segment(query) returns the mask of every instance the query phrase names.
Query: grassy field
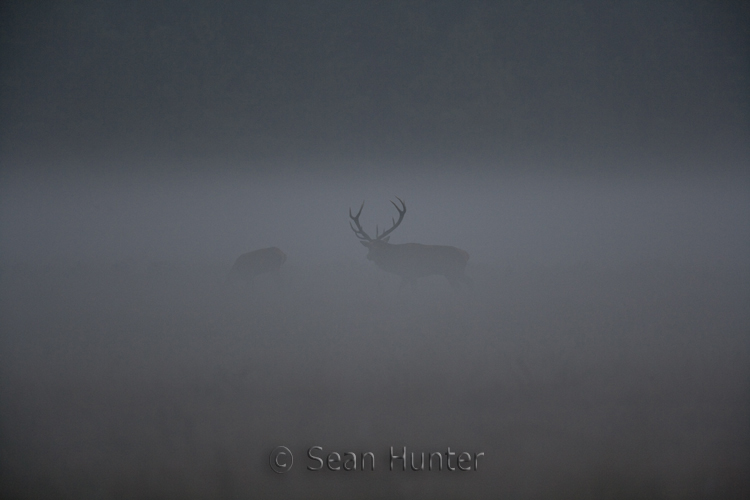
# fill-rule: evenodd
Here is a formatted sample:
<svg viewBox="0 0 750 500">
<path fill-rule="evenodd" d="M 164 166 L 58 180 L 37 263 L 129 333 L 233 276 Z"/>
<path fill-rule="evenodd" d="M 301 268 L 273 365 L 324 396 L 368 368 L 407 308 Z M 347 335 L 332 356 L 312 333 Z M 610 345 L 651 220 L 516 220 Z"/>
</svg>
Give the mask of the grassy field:
<svg viewBox="0 0 750 500">
<path fill-rule="evenodd" d="M 249 285 L 223 283 L 223 267 L 159 264 L 140 269 L 78 266 L 40 269 L 30 265 L 7 269 L 1 274 L 0 395 L 0 493 L 5 498 L 508 498 L 632 499 L 637 498 L 749 498 L 750 486 L 750 277 L 747 272 L 648 263 L 608 268 L 589 266 L 513 269 L 476 265 L 469 269 L 475 286 L 456 295 L 443 278 L 428 278 L 399 290 L 399 281 L 365 263 L 285 266 L 281 284 L 262 276 Z M 389 447 L 416 452 L 485 452 L 478 471 L 388 471 Z M 320 445 L 324 452 L 374 452 L 376 471 L 309 471 L 308 448 Z M 292 449 L 296 462 L 288 474 L 275 474 L 269 467 L 269 453 L 280 444 Z"/>
</svg>

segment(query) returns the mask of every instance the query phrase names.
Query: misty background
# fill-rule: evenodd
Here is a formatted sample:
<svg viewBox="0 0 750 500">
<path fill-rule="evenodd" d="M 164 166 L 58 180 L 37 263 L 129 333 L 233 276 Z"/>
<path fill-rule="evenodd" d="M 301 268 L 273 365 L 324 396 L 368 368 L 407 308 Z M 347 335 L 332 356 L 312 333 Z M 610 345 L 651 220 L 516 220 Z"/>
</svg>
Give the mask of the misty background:
<svg viewBox="0 0 750 500">
<path fill-rule="evenodd" d="M 750 490 L 750 261 L 750 10 L 743 1 L 577 2 L 201 2 L 177 2 L 2 2 L 0 23 L 0 495 L 11 498 L 278 498 L 466 498 L 745 498 Z M 390 242 L 452 245 L 467 251 L 473 287 L 454 292 L 443 276 L 429 276 L 401 289 L 399 277 L 377 269 L 349 227 L 349 211 L 365 203 L 360 222 L 368 232 L 391 225 L 396 195 L 406 202 L 406 215 Z M 485 469 L 476 473 L 385 472 L 389 446 L 427 452 L 451 449 L 486 453 Z M 374 451 L 379 472 L 372 475 L 306 471 L 305 451 L 316 444 L 328 451 Z M 250 283 L 226 284 L 226 275 L 239 254 L 275 245 L 288 254 L 279 280 L 264 274 Z M 295 468 L 282 476 L 270 471 L 267 455 L 280 444 L 295 452 Z"/>
<path fill-rule="evenodd" d="M 213 168 L 268 162 L 350 170 L 365 160 L 398 169 L 423 164 L 451 169 L 459 166 L 522 169 L 528 166 L 590 172 L 618 169 L 731 170 L 740 169 L 748 151 L 748 8 L 744 2 L 723 1 L 657 2 L 570 2 L 525 1 L 493 2 L 415 1 L 399 2 L 189 2 L 4 2 L 2 8 L 2 149 L 5 159 L 76 164 L 94 162 L 91 168 L 135 167 L 150 169 L 215 161 Z"/>
</svg>

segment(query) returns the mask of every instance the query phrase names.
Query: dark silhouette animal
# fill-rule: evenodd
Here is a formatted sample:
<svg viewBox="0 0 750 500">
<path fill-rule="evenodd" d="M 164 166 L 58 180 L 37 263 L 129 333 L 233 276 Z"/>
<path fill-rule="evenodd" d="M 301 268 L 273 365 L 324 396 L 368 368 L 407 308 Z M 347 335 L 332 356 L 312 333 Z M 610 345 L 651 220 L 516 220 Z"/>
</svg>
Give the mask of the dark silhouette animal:
<svg viewBox="0 0 750 500">
<path fill-rule="evenodd" d="M 264 274 L 270 274 L 279 279 L 279 272 L 281 267 L 287 258 L 286 254 L 277 247 L 269 247 L 245 253 L 238 257 L 228 274 L 227 279 L 228 282 L 237 281 L 251 282 L 256 276 Z"/>
<path fill-rule="evenodd" d="M 412 282 L 418 278 L 433 275 L 440 275 L 446 277 L 453 288 L 457 290 L 460 282 L 470 286 L 471 281 L 465 274 L 465 269 L 470 255 L 464 250 L 452 246 L 428 245 L 415 243 L 395 244 L 389 244 L 390 234 L 400 225 L 404 218 L 406 210 L 405 203 L 397 197 L 402 207 L 392 202 L 399 214 L 398 220 L 393 220 L 393 225 L 380 234 L 376 226 L 376 237 L 372 238 L 365 232 L 360 224 L 359 219 L 364 206 L 364 202 L 355 216 L 349 209 L 350 226 L 362 245 L 368 249 L 367 258 L 372 261 L 383 270 L 397 275 L 402 278 L 402 286 L 408 282 Z"/>
</svg>

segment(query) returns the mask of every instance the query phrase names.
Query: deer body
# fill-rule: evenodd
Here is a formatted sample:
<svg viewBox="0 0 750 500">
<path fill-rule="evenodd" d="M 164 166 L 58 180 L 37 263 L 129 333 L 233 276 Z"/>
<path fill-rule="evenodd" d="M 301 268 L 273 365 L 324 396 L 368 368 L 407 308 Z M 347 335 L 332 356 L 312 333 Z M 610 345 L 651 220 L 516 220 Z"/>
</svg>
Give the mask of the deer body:
<svg viewBox="0 0 750 500">
<path fill-rule="evenodd" d="M 269 247 L 246 253 L 237 258 L 228 275 L 227 280 L 232 281 L 240 280 L 241 281 L 250 282 L 255 277 L 259 275 L 268 273 L 278 277 L 281 265 L 285 262 L 287 257 L 285 253 L 276 247 Z"/>
<path fill-rule="evenodd" d="M 381 243 L 370 246 L 367 258 L 375 263 L 381 270 L 401 276 L 406 281 L 432 275 L 443 275 L 454 285 L 458 282 L 463 280 L 465 269 L 469 256 L 467 252 L 452 246 L 426 245 L 415 243 L 397 244 Z"/>
</svg>

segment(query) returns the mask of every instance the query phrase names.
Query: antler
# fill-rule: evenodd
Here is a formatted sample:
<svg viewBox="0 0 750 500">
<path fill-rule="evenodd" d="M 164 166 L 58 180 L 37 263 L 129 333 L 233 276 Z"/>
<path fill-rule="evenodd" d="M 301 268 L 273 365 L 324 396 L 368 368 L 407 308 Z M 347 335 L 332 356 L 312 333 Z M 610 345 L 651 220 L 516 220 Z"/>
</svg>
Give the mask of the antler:
<svg viewBox="0 0 750 500">
<path fill-rule="evenodd" d="M 393 224 L 392 227 L 380 234 L 377 225 L 376 228 L 376 238 L 373 239 L 364 231 L 359 222 L 359 218 L 361 214 L 364 205 L 364 201 L 356 216 L 352 215 L 351 208 L 349 210 L 349 214 L 356 227 L 356 229 L 350 220 L 350 226 L 356 235 L 360 240 L 373 241 L 382 240 L 396 229 L 401 223 L 405 215 L 406 209 L 405 203 L 400 198 L 396 197 L 402 205 L 401 209 L 395 202 L 391 201 L 391 202 L 397 210 L 399 214 L 398 220 L 392 219 Z"/>
<path fill-rule="evenodd" d="M 359 218 L 362 211 L 364 204 L 364 200 L 356 216 L 353 216 L 350 207 L 349 212 L 350 217 L 356 225 L 356 230 L 351 221 L 350 222 L 350 226 L 356 235 L 360 240 L 373 241 L 373 239 L 364 231 L 359 222 Z"/>
<path fill-rule="evenodd" d="M 403 220 L 406 210 L 405 203 L 400 198 L 396 197 L 402 204 L 402 208 L 399 208 L 397 204 L 391 200 L 391 202 L 397 210 L 399 214 L 398 222 L 392 219 L 393 224 L 391 228 L 378 235 L 376 226 L 376 239 L 380 240 L 384 238 L 392 232 L 400 225 Z"/>
</svg>

